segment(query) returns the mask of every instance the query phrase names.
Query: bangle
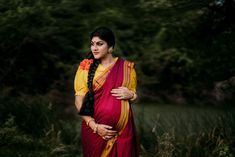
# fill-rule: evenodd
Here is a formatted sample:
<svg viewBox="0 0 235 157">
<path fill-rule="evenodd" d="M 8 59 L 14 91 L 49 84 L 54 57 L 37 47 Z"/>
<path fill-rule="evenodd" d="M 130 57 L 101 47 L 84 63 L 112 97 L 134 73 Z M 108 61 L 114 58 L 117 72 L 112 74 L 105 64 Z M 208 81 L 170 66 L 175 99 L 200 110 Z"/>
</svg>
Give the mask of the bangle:
<svg viewBox="0 0 235 157">
<path fill-rule="evenodd" d="M 133 94 L 132 99 L 131 97 L 130 101 L 134 101 L 135 100 L 137 96 L 135 92 L 131 91 Z"/>
<path fill-rule="evenodd" d="M 93 133 L 97 133 L 98 125 L 99 124 L 96 124 L 94 129 L 93 132 Z"/>
<path fill-rule="evenodd" d="M 95 122 L 93 118 L 91 118 L 87 121 L 86 125 L 87 124 L 88 127 L 90 125 L 88 124 L 92 121 L 94 121 Z"/>
</svg>

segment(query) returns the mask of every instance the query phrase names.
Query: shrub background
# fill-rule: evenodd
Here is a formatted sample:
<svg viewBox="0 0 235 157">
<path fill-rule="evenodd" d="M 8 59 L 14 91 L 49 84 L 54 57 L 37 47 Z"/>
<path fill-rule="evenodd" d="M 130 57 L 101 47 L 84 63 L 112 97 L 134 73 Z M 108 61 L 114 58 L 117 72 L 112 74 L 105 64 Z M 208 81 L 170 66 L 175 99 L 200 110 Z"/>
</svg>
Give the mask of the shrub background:
<svg viewBox="0 0 235 157">
<path fill-rule="evenodd" d="M 0 156 L 82 156 L 80 142 L 80 119 L 77 114 L 74 104 L 73 79 L 79 63 L 89 50 L 89 33 L 97 26 L 106 25 L 116 32 L 117 42 L 114 54 L 135 62 L 138 75 L 138 93 L 140 99 L 136 106 L 136 115 L 137 129 L 140 139 L 142 156 L 228 156 L 234 156 L 234 117 L 235 71 L 235 57 L 234 53 L 235 45 L 235 28 L 233 16 L 235 12 L 235 2 L 231 0 L 160 0 L 132 0 L 128 1 L 118 0 L 109 1 L 81 0 L 0 0 L 0 130 Z M 168 110 L 166 103 L 171 105 Z"/>
</svg>

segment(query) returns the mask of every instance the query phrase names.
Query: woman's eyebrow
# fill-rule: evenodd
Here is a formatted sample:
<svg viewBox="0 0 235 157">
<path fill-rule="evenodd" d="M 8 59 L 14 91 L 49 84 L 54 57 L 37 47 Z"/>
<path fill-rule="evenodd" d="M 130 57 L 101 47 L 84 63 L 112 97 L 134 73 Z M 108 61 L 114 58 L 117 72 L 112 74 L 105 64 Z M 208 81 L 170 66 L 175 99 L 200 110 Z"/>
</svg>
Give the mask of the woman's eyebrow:
<svg viewBox="0 0 235 157">
<path fill-rule="evenodd" d="M 91 44 L 96 44 L 94 43 L 99 44 L 105 43 L 102 41 L 96 41 L 98 42 L 93 41 L 95 42 L 91 41 Z"/>
</svg>

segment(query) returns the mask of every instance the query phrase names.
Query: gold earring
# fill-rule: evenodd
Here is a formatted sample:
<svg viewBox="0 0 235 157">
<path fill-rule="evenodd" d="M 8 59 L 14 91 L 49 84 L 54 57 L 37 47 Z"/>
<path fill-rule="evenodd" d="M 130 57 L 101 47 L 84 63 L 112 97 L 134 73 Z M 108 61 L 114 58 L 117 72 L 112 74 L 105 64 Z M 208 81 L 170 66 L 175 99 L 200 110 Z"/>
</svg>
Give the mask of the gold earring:
<svg viewBox="0 0 235 157">
<path fill-rule="evenodd" d="M 110 53 L 112 53 L 113 49 L 111 46 L 108 51 Z"/>
</svg>

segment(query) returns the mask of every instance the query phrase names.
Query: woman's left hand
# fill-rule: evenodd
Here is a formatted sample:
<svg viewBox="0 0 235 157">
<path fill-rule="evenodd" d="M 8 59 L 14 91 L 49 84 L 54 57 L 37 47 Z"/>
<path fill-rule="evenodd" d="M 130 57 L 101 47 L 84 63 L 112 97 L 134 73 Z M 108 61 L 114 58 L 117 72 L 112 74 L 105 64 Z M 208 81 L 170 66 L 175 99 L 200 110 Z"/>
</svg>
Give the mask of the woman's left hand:
<svg viewBox="0 0 235 157">
<path fill-rule="evenodd" d="M 114 96 L 118 99 L 129 99 L 133 98 L 133 92 L 128 89 L 129 88 L 123 87 L 119 87 L 111 90 L 112 96 Z"/>
</svg>

